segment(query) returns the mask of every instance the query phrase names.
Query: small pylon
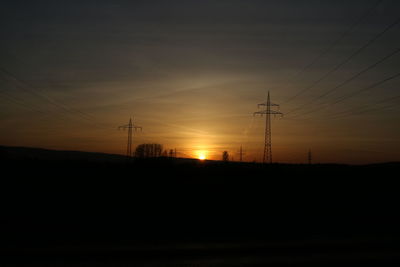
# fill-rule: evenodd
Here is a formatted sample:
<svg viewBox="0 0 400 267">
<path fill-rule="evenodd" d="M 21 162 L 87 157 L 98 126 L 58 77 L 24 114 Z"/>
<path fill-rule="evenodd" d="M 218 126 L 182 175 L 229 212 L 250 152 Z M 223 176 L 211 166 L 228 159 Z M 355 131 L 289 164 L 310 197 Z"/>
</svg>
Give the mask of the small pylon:
<svg viewBox="0 0 400 267">
<path fill-rule="evenodd" d="M 122 130 L 128 129 L 128 133 L 127 150 L 127 157 L 132 157 L 132 130 L 138 131 L 136 130 L 140 129 L 142 132 L 142 127 L 134 125 L 133 122 L 132 118 L 130 118 L 129 123 L 126 125 L 119 126 L 118 129 L 124 129 Z"/>
</svg>

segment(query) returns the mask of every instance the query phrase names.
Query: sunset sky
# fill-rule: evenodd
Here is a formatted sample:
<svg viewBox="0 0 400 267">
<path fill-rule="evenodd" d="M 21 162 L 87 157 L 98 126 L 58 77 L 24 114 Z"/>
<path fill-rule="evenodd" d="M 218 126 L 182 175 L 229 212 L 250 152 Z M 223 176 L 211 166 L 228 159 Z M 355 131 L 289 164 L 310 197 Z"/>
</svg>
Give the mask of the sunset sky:
<svg viewBox="0 0 400 267">
<path fill-rule="evenodd" d="M 254 117 L 253 112 L 258 111 L 257 104 L 266 101 L 267 91 L 285 116 L 272 119 L 273 162 L 303 163 L 307 161 L 307 152 L 311 148 L 314 162 L 368 163 L 400 160 L 400 77 L 396 76 L 400 70 L 400 0 L 321 1 L 288 0 L 266 1 L 188 1 L 31 1 L 3 0 L 0 10 L 0 145 L 88 151 L 125 154 L 127 131 L 118 131 L 118 126 L 127 124 L 131 116 L 144 130 L 134 134 L 133 144 L 160 143 L 167 149 L 176 148 L 180 157 L 197 157 L 204 153 L 208 159 L 220 159 L 224 149 L 237 160 L 241 144 L 245 152 L 244 161 L 261 161 L 263 150 L 265 117 Z"/>
</svg>

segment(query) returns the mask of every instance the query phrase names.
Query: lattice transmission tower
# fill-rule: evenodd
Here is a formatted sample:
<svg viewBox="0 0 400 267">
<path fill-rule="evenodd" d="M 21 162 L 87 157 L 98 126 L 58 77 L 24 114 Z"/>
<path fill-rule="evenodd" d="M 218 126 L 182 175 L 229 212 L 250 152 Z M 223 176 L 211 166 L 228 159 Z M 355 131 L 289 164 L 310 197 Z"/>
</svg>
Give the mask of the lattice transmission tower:
<svg viewBox="0 0 400 267">
<path fill-rule="evenodd" d="M 268 92 L 267 101 L 264 103 L 258 104 L 258 108 L 263 107 L 265 107 L 265 110 L 254 112 L 254 116 L 259 115 L 263 116 L 264 114 L 266 115 L 265 128 L 264 152 L 263 157 L 263 163 L 272 163 L 272 142 L 271 137 L 272 133 L 271 128 L 271 114 L 275 116 L 275 115 L 279 115 L 283 116 L 283 113 L 280 112 L 275 110 L 272 110 L 271 107 L 278 107 L 278 111 L 279 109 L 279 105 L 270 102 L 270 94 L 268 90 Z"/>
<path fill-rule="evenodd" d="M 242 149 L 242 145 L 241 145 L 238 152 L 236 153 L 239 154 L 239 161 L 242 162 L 243 160 L 243 155 L 245 155 L 245 151 Z"/>
<path fill-rule="evenodd" d="M 136 131 L 137 131 L 139 128 L 141 132 L 142 131 L 142 127 L 134 125 L 133 122 L 132 118 L 130 118 L 129 123 L 126 125 L 119 126 L 118 129 L 124 129 L 122 130 L 128 129 L 128 133 L 127 150 L 127 157 L 132 157 L 132 134 L 133 130 Z"/>
</svg>

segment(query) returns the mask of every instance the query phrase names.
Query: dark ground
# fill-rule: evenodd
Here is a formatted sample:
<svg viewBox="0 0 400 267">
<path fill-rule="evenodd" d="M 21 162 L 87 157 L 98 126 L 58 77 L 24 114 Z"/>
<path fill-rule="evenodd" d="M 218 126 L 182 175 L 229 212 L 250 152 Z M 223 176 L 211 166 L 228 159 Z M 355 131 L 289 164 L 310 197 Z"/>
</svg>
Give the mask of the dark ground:
<svg viewBox="0 0 400 267">
<path fill-rule="evenodd" d="M 278 266 L 291 264 L 295 266 L 348 265 L 398 266 L 400 262 L 400 231 L 398 175 L 400 164 L 394 163 L 360 166 L 336 165 L 299 165 L 235 163 L 160 158 L 128 162 L 121 156 L 75 152 L 59 152 L 19 148 L 0 147 L 1 167 L 0 266 L 16 265 L 81 266 L 244 266 Z"/>
</svg>

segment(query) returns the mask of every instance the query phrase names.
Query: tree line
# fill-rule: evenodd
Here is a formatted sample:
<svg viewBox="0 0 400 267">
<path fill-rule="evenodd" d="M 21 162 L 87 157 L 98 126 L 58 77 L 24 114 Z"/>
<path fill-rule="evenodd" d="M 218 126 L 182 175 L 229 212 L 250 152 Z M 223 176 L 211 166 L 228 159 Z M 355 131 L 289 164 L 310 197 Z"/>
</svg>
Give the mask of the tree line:
<svg viewBox="0 0 400 267">
<path fill-rule="evenodd" d="M 177 157 L 177 154 L 176 149 L 165 150 L 163 149 L 163 145 L 155 143 L 149 143 L 147 144 L 141 144 L 136 147 L 135 153 L 135 157 L 140 158 L 144 158 L 163 157 Z M 230 157 L 228 151 L 223 151 L 222 156 L 222 160 L 225 161 L 229 161 Z"/>
</svg>

